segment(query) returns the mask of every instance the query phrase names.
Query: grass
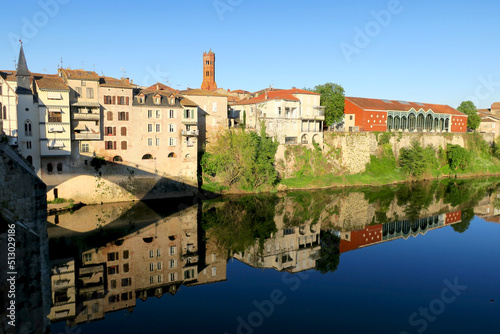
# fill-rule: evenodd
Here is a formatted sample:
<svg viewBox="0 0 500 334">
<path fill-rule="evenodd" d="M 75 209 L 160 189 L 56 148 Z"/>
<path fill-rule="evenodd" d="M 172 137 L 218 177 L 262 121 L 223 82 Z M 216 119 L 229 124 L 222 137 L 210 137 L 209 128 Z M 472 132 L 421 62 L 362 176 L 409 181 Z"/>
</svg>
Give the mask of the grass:
<svg viewBox="0 0 500 334">
<path fill-rule="evenodd" d="M 47 204 L 59 204 L 67 202 L 67 200 L 63 198 L 56 198 L 56 199 L 49 201 L 47 201 Z"/>
</svg>

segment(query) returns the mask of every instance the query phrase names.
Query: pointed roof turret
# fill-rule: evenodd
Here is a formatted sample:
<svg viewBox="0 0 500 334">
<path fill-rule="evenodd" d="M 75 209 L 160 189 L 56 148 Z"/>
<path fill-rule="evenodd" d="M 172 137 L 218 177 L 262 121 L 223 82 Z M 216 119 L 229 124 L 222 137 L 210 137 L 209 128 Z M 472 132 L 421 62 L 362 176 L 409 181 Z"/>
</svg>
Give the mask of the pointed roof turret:
<svg viewBox="0 0 500 334">
<path fill-rule="evenodd" d="M 23 47 L 21 42 L 21 44 L 19 56 L 17 70 L 16 76 L 30 76 L 30 73 L 28 69 L 26 59 L 25 57 Z"/>
</svg>

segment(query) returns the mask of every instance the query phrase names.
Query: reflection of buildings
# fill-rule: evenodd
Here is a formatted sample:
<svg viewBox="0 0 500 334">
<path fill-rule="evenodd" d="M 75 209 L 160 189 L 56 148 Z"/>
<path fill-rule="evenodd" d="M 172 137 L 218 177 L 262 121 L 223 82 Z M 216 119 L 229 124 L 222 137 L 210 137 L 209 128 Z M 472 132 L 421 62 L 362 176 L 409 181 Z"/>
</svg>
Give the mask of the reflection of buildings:
<svg viewBox="0 0 500 334">
<path fill-rule="evenodd" d="M 340 253 L 342 253 L 368 246 L 400 238 L 408 239 L 411 236 L 415 237 L 420 234 L 425 235 L 428 231 L 461 221 L 461 211 L 457 211 L 439 215 L 417 219 L 412 221 L 408 220 L 397 221 L 384 224 L 368 225 L 364 229 L 352 231 L 340 231 L 336 233 L 341 238 L 340 247 Z"/>
<path fill-rule="evenodd" d="M 181 285 L 192 285 L 216 282 L 226 280 L 226 259 L 219 254 L 209 240 L 205 243 L 203 236 L 198 230 L 197 216 L 199 207 L 193 206 L 175 214 L 156 220 L 146 226 L 98 247 L 87 247 L 72 258 L 52 260 L 52 291 L 53 307 L 49 318 L 53 321 L 67 320 L 72 325 L 84 322 L 103 319 L 106 313 L 123 309 L 133 310 L 137 298 L 144 300 L 150 297 L 160 297 L 165 293 L 175 294 Z"/>
<path fill-rule="evenodd" d="M 474 214 L 485 220 L 489 222 L 500 223 L 500 209 L 495 206 L 495 202 L 500 200 L 500 194 L 496 193 L 486 197 L 478 203 L 478 205 L 474 207 Z"/>
</svg>

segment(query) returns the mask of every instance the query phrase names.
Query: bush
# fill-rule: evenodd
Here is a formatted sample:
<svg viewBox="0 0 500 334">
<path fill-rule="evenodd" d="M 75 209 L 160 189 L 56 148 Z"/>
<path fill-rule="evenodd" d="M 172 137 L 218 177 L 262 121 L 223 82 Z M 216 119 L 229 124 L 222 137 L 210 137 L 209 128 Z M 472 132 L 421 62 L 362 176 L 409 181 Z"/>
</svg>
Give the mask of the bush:
<svg viewBox="0 0 500 334">
<path fill-rule="evenodd" d="M 446 154 L 447 152 L 447 157 L 449 165 L 452 170 L 455 170 L 460 167 L 463 171 L 469 164 L 471 159 L 470 158 L 471 155 L 469 151 L 462 147 L 458 145 L 448 144 Z"/>
<path fill-rule="evenodd" d="M 410 148 L 406 149 L 404 148 L 400 149 L 399 164 L 403 172 L 408 175 L 418 177 L 422 175 L 427 172 L 431 172 L 433 168 L 438 167 L 438 161 L 436 155 L 436 151 L 431 147 L 423 148 L 418 141 L 413 141 Z"/>
</svg>

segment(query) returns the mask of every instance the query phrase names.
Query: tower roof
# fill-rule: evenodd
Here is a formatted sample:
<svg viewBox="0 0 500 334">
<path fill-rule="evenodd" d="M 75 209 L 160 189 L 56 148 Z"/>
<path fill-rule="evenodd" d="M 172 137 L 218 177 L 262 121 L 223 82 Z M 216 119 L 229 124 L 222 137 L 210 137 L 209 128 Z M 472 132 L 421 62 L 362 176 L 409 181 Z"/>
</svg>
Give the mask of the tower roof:
<svg viewBox="0 0 500 334">
<path fill-rule="evenodd" d="M 18 62 L 17 71 L 16 76 L 30 76 L 30 73 L 28 69 L 27 64 L 25 57 L 23 48 L 22 44 L 21 44 Z"/>
</svg>

